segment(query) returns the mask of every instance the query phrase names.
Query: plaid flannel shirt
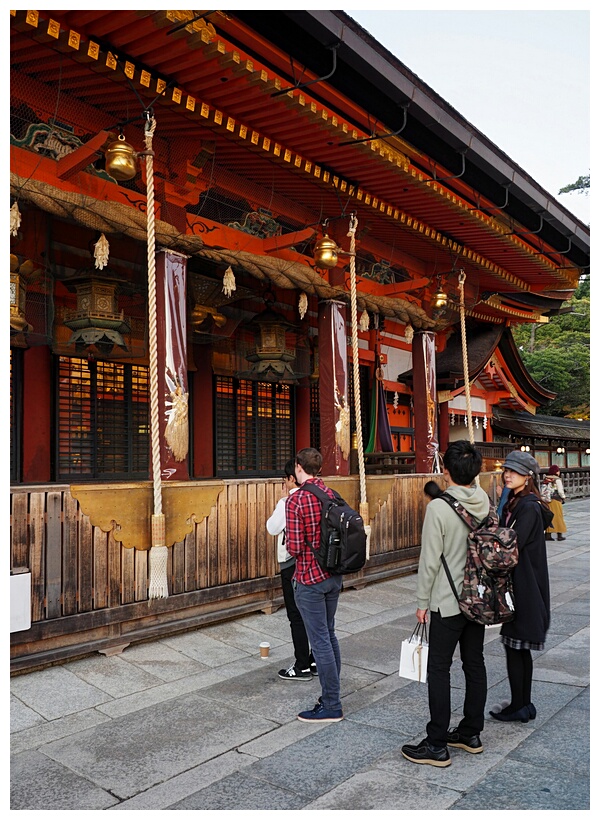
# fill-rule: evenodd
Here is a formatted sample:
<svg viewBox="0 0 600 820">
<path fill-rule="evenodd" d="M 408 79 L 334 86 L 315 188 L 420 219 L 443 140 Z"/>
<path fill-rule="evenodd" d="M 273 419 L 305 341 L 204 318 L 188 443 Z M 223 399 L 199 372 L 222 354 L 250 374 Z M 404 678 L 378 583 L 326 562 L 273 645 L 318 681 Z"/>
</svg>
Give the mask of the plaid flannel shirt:
<svg viewBox="0 0 600 820">
<path fill-rule="evenodd" d="M 333 498 L 333 493 L 318 477 L 306 481 L 288 500 L 286 504 L 286 546 L 290 554 L 296 558 L 296 565 L 294 577 L 298 582 L 307 585 L 315 584 L 330 577 L 319 565 L 310 546 L 306 543 L 305 536 L 314 547 L 318 546 L 320 538 L 321 503 L 315 496 L 308 492 L 301 492 L 303 485 L 309 483 L 313 483 Z"/>
</svg>

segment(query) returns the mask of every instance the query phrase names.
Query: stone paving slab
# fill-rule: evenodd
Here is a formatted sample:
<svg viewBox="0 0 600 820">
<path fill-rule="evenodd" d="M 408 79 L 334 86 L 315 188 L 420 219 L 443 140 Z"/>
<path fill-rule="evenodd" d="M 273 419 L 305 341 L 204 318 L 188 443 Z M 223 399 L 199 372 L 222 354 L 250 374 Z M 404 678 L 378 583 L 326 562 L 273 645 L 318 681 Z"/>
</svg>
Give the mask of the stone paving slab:
<svg viewBox="0 0 600 820">
<path fill-rule="evenodd" d="M 383 754 L 399 747 L 403 741 L 403 736 L 397 732 L 389 731 L 347 720 L 340 723 L 328 725 L 318 732 L 287 747 L 276 754 L 255 763 L 245 769 L 245 775 L 283 789 L 290 790 L 303 798 L 305 802 L 315 799 L 346 780 L 358 771 L 368 768 Z"/>
<path fill-rule="evenodd" d="M 520 744 L 511 755 L 511 760 L 519 760 L 549 769 L 556 769 L 561 772 L 578 775 L 590 774 L 589 714 L 579 707 L 574 705 L 579 698 L 575 698 L 555 714 L 551 723 L 546 722 L 539 727 Z M 586 699 L 589 704 L 589 688 Z"/>
<path fill-rule="evenodd" d="M 142 670 L 165 682 L 176 680 L 204 671 L 211 668 L 173 649 L 161 640 L 128 646 L 123 653 L 122 658 Z"/>
<path fill-rule="evenodd" d="M 590 630 L 587 626 L 575 632 L 556 646 L 550 649 L 534 661 L 534 680 L 545 680 L 562 683 L 567 683 L 577 686 L 585 686 L 589 684 L 590 676 L 590 658 L 589 654 L 590 640 Z"/>
<path fill-rule="evenodd" d="M 16 677 L 11 680 L 11 693 L 28 706 L 45 718 L 51 720 L 89 708 L 111 700 L 111 696 L 98 688 L 83 681 L 66 666 L 56 666 Z"/>
<path fill-rule="evenodd" d="M 116 798 L 89 780 L 73 772 L 70 768 L 59 763 L 36 751 L 28 751 L 11 757 L 11 804 L 22 810 L 45 810 L 51 807 L 54 810 L 76 810 L 81 811 L 106 809 L 118 802 Z"/>
<path fill-rule="evenodd" d="M 45 746 L 43 753 L 120 798 L 128 798 L 211 758 L 224 753 L 237 746 L 274 728 L 278 724 L 232 708 L 223 706 L 194 694 L 166 702 L 161 710 L 146 709 Z"/>
<path fill-rule="evenodd" d="M 392 806 L 400 808 L 404 811 L 418 810 L 424 812 L 451 808 L 460 794 L 452 788 L 445 788 L 433 783 L 420 783 L 415 789 L 415 782 L 407 772 L 406 776 L 399 775 L 397 771 L 387 771 L 376 769 L 356 774 L 321 797 L 303 806 L 308 810 L 359 810 L 363 811 L 376 810 L 383 811 Z"/>
<path fill-rule="evenodd" d="M 34 710 L 23 703 L 18 698 L 11 694 L 10 697 L 10 733 L 20 732 L 45 723 L 45 718 L 40 715 Z"/>
<path fill-rule="evenodd" d="M 11 754 L 17 754 L 28 749 L 38 749 L 53 741 L 76 734 L 109 721 L 108 717 L 93 709 L 88 709 L 83 711 L 62 717 L 14 734 L 10 742 Z"/>
<path fill-rule="evenodd" d="M 484 779 L 453 805 L 454 810 L 469 810 L 494 806 L 494 810 L 518 810 L 557 811 L 564 810 L 573 811 L 589 809 L 589 779 L 584 776 L 578 776 L 526 762 L 509 758 L 490 771 Z"/>
<path fill-rule="evenodd" d="M 232 773 L 244 768 L 256 760 L 249 755 L 242 755 L 233 750 L 192 768 L 170 779 L 112 807 L 113 810 L 158 810 L 170 808 L 172 804 L 194 794 L 204 788 L 217 783 Z"/>
<path fill-rule="evenodd" d="M 232 810 L 241 811 L 264 810 L 272 811 L 297 810 L 303 807 L 306 801 L 301 795 L 282 786 L 277 786 L 253 777 L 249 775 L 248 768 L 244 770 L 220 779 L 218 790 L 207 788 L 169 806 L 170 810 L 199 810 L 222 811 Z"/>
<path fill-rule="evenodd" d="M 139 692 L 163 683 L 162 679 L 148 672 L 129 662 L 129 656 L 123 655 L 106 657 L 97 655 L 74 661 L 69 668 L 79 679 L 116 698 Z"/>
</svg>

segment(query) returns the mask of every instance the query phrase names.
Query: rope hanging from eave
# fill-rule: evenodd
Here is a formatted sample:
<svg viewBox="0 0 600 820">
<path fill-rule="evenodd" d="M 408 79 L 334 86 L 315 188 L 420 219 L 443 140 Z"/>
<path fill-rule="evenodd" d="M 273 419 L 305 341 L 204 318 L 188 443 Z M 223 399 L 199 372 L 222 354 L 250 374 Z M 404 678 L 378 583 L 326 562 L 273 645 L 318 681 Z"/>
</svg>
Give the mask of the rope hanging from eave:
<svg viewBox="0 0 600 820">
<path fill-rule="evenodd" d="M 147 240 L 148 286 L 149 341 L 150 420 L 153 492 L 153 513 L 151 521 L 151 548 L 149 554 L 149 600 L 168 597 L 168 583 L 167 572 L 168 550 L 166 543 L 166 529 L 165 518 L 162 508 L 162 493 L 160 449 L 157 325 L 156 268 L 153 158 L 152 141 L 156 125 L 155 117 L 149 117 L 145 128 L 147 203 Z"/>
<path fill-rule="evenodd" d="M 360 501 L 359 512 L 364 522 L 367 539 L 366 558 L 369 559 L 370 551 L 370 540 L 371 528 L 369 522 L 369 507 L 367 499 L 361 415 L 359 358 L 358 335 L 357 293 L 355 254 L 355 236 L 358 223 L 355 213 L 351 215 L 348 235 L 350 239 L 350 263 L 351 331 L 353 358 L 353 375 L 357 447 L 360 490 Z"/>
<path fill-rule="evenodd" d="M 464 285 L 466 277 L 465 271 L 461 269 L 458 276 L 460 300 L 459 304 L 463 368 L 465 392 L 466 410 L 467 424 L 470 444 L 474 444 L 474 434 L 471 403 L 470 380 L 469 374 L 468 353 L 466 333 Z"/>
</svg>

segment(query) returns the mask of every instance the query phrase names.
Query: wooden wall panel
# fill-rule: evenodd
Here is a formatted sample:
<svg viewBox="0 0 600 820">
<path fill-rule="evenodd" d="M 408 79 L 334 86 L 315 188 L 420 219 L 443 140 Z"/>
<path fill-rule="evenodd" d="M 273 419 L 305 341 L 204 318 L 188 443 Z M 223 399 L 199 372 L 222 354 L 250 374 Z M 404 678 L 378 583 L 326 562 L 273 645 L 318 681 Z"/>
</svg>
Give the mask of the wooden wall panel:
<svg viewBox="0 0 600 820">
<path fill-rule="evenodd" d="M 98 610 L 108 606 L 108 534 L 97 527 L 93 527 L 92 547 L 93 561 L 93 583 L 94 609 Z"/>
<path fill-rule="evenodd" d="M 30 496 L 27 492 L 17 492 L 11 494 L 11 570 L 25 568 L 29 568 L 28 518 L 28 508 Z"/>
<path fill-rule="evenodd" d="M 63 493 L 50 491 L 46 497 L 46 615 L 48 619 L 60 617 L 61 613 L 62 581 L 62 501 Z"/>
<path fill-rule="evenodd" d="M 63 610 L 63 615 L 74 615 L 77 611 L 78 587 L 77 581 L 78 577 L 78 502 L 66 491 L 63 495 L 63 540 L 62 544 Z"/>
<path fill-rule="evenodd" d="M 32 586 L 32 621 L 45 620 L 45 549 L 46 545 L 45 530 L 45 492 L 32 492 L 30 500 L 29 527 L 29 556 Z"/>
</svg>

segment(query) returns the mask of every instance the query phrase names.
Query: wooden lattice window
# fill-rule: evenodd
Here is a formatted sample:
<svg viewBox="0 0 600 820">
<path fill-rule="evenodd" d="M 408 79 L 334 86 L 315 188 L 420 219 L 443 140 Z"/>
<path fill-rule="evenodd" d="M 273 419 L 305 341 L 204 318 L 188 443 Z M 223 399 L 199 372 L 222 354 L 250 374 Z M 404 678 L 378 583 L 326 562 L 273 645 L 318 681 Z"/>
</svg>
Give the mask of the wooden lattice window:
<svg viewBox="0 0 600 820">
<path fill-rule="evenodd" d="M 295 454 L 293 389 L 288 385 L 235 379 L 227 376 L 216 376 L 215 436 L 216 462 L 216 475 L 222 477 L 240 475 L 270 475 L 281 472 L 285 462 Z"/>
<path fill-rule="evenodd" d="M 57 479 L 97 479 L 116 478 L 147 479 L 149 472 L 149 413 L 148 368 L 143 366 L 65 357 L 59 357 L 57 402 L 58 416 L 57 455 Z"/>
</svg>

